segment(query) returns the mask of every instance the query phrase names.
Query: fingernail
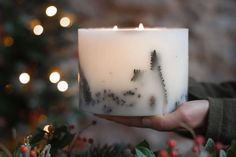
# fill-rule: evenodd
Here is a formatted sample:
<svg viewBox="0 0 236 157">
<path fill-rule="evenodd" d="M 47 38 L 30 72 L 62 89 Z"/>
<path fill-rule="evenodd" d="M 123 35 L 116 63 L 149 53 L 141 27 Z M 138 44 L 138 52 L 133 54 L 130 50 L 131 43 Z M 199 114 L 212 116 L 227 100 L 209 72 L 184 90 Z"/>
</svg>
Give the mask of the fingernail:
<svg viewBox="0 0 236 157">
<path fill-rule="evenodd" d="M 143 118 L 142 121 L 143 125 L 146 126 L 150 126 L 151 124 L 151 120 L 148 118 Z"/>
</svg>

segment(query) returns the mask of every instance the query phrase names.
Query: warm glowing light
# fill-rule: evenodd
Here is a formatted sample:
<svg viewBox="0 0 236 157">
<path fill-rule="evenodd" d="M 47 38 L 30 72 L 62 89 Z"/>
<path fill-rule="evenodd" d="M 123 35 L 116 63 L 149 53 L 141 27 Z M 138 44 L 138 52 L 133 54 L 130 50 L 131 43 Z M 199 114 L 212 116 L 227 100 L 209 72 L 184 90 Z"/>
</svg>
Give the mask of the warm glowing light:
<svg viewBox="0 0 236 157">
<path fill-rule="evenodd" d="M 144 30 L 144 27 L 142 23 L 140 23 L 138 29 L 140 30 Z"/>
<path fill-rule="evenodd" d="M 3 38 L 3 43 L 5 47 L 9 47 L 13 45 L 14 41 L 14 39 L 12 37 L 8 36 L 7 36 Z"/>
<path fill-rule="evenodd" d="M 36 25 L 40 25 L 40 21 L 38 19 L 34 19 L 32 20 L 31 20 L 29 24 L 31 29 L 33 29 Z"/>
<path fill-rule="evenodd" d="M 52 131 L 53 127 L 52 125 L 45 125 L 43 129 L 46 133 L 50 133 Z"/>
<path fill-rule="evenodd" d="M 21 73 L 19 77 L 19 81 L 23 84 L 25 84 L 29 83 L 30 79 L 30 75 L 27 73 Z"/>
<path fill-rule="evenodd" d="M 70 18 L 66 17 L 62 17 L 60 20 L 60 24 L 62 27 L 66 27 L 70 26 L 71 22 Z"/>
<path fill-rule="evenodd" d="M 33 31 L 35 35 L 41 35 L 42 34 L 44 29 L 43 29 L 42 25 L 36 25 L 35 27 L 34 25 Z"/>
<path fill-rule="evenodd" d="M 113 30 L 118 30 L 118 26 L 116 24 L 113 28 Z"/>
<path fill-rule="evenodd" d="M 68 83 L 65 81 L 60 81 L 57 85 L 58 90 L 62 92 L 63 92 L 67 91 L 68 87 Z"/>
<path fill-rule="evenodd" d="M 56 72 L 52 72 L 49 76 L 49 79 L 51 83 L 57 83 L 60 79 L 60 73 Z"/>
<path fill-rule="evenodd" d="M 48 7 L 47 7 L 46 11 L 46 15 L 50 17 L 54 16 L 54 14 L 55 16 L 57 12 L 57 8 L 54 6 L 50 6 Z"/>
</svg>

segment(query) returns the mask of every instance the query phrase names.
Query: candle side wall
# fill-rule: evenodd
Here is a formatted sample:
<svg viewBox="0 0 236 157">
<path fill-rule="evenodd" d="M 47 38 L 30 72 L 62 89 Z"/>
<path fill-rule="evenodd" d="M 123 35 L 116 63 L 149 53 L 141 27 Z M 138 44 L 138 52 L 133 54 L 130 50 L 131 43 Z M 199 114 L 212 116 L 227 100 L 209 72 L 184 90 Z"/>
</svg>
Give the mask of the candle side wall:
<svg viewBox="0 0 236 157">
<path fill-rule="evenodd" d="M 97 113 L 106 114 L 125 115 L 152 115 L 161 114 L 174 110 L 176 103 L 179 103 L 185 100 L 187 92 L 188 78 L 188 31 L 184 30 L 168 29 L 163 30 L 135 31 L 99 31 L 88 29 L 90 30 L 79 30 L 79 61 L 85 77 L 88 83 L 93 99 L 89 104 L 82 105 L 82 108 Z M 151 69 L 151 56 L 154 51 L 156 52 L 157 61 L 156 68 Z M 137 80 L 133 81 L 132 80 L 135 70 L 139 71 Z M 118 102 L 123 101 L 127 102 L 122 105 L 117 103 Z M 97 98 L 96 94 L 101 96 L 101 98 Z"/>
</svg>

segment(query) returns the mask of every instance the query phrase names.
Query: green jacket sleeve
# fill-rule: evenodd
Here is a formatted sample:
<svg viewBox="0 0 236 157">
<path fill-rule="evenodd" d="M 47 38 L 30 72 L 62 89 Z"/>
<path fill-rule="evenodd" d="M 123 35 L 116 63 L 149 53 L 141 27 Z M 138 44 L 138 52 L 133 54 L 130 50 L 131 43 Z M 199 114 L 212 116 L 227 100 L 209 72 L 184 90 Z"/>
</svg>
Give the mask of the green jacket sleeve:
<svg viewBox="0 0 236 157">
<path fill-rule="evenodd" d="M 209 100 L 210 108 L 209 107 L 208 121 L 207 126 L 206 135 L 208 138 L 212 138 L 217 141 L 220 141 L 224 143 L 229 143 L 231 140 L 236 139 L 236 82 L 225 82 L 220 84 L 206 83 L 199 83 L 191 79 L 190 78 L 189 85 L 189 100 L 196 100 L 205 99 Z"/>
</svg>

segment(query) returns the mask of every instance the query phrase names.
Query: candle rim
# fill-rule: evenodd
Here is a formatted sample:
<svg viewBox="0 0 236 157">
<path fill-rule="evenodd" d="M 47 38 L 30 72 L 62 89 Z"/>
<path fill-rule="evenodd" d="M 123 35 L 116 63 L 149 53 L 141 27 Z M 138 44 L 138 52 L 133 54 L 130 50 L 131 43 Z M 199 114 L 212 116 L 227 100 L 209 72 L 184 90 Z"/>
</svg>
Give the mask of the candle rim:
<svg viewBox="0 0 236 157">
<path fill-rule="evenodd" d="M 138 29 L 138 27 L 130 28 L 119 28 L 118 26 L 118 29 L 114 30 L 112 26 L 111 28 L 109 27 L 110 28 L 104 27 L 96 27 L 94 28 L 78 28 L 78 31 L 92 31 L 90 30 L 95 31 L 155 31 L 153 30 L 159 31 L 157 30 L 166 31 L 164 30 L 169 31 L 178 31 L 176 30 L 183 31 L 189 31 L 189 28 L 179 27 L 144 27 L 144 29 Z"/>
</svg>

